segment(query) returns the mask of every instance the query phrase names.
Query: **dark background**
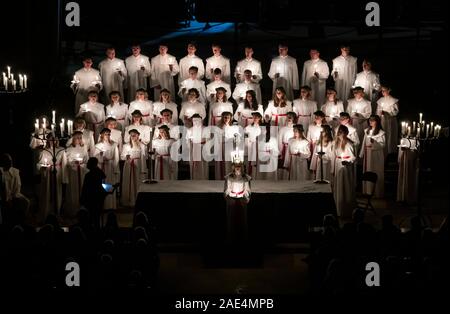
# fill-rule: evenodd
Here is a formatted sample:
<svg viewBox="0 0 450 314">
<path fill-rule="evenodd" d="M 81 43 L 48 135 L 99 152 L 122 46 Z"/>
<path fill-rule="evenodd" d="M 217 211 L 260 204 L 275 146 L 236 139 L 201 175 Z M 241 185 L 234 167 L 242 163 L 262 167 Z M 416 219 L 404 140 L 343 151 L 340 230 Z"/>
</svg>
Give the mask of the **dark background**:
<svg viewBox="0 0 450 314">
<path fill-rule="evenodd" d="M 262 61 L 263 73 L 267 74 L 271 58 L 277 54 L 278 41 L 288 42 L 290 49 L 289 54 L 297 58 L 300 74 L 303 62 L 309 59 L 308 51 L 312 47 L 319 47 L 322 58 L 331 65 L 331 60 L 339 54 L 339 43 L 350 43 L 352 55 L 358 57 L 359 72 L 363 58 L 372 60 L 374 71 L 380 73 L 381 81 L 392 87 L 392 94 L 401 100 L 399 120 L 418 120 L 418 112 L 423 112 L 425 120 L 448 126 L 448 42 L 447 5 L 445 1 L 377 1 L 381 9 L 381 27 L 366 27 L 365 22 L 365 6 L 368 1 L 296 1 L 292 0 L 274 1 L 251 0 L 243 1 L 201 1 L 166 0 L 156 6 L 155 1 L 77 1 L 81 9 L 81 26 L 68 28 L 64 22 L 66 14 L 64 9 L 67 2 L 62 0 L 38 1 L 27 0 L 2 3 L 0 13 L 2 24 L 0 51 L 0 67 L 12 66 L 14 73 L 28 73 L 30 91 L 22 95 L 0 95 L 1 130 L 5 143 L 2 150 L 11 152 L 18 166 L 25 174 L 31 169 L 29 139 L 35 118 L 42 113 L 49 115 L 53 108 L 67 117 L 72 115 L 73 95 L 68 87 L 74 71 L 81 66 L 80 54 L 87 50 L 94 56 L 94 68 L 104 56 L 104 48 L 110 45 L 116 46 L 116 56 L 124 60 L 130 53 L 130 45 L 135 42 L 142 44 L 142 53 L 151 57 L 157 54 L 158 44 L 162 39 L 169 44 L 169 52 L 179 59 L 186 54 L 186 44 L 193 39 L 200 45 L 197 54 L 203 58 L 211 56 L 210 43 L 217 42 L 223 46 L 222 53 L 231 59 L 233 70 L 237 60 L 243 58 L 243 45 L 248 42 L 254 46 L 255 58 Z M 448 171 L 445 155 L 448 150 L 446 145 L 433 155 L 431 164 L 441 163 L 446 171 L 437 173 L 437 177 L 447 177 Z M 196 30 L 178 32 L 176 37 L 161 39 L 181 28 L 191 25 L 194 15 L 198 22 L 209 22 L 212 28 L 203 30 L 204 23 Z M 266 76 L 261 83 L 264 99 L 270 98 L 271 82 Z M 231 26 L 227 31 L 219 31 L 225 25 Z"/>
</svg>

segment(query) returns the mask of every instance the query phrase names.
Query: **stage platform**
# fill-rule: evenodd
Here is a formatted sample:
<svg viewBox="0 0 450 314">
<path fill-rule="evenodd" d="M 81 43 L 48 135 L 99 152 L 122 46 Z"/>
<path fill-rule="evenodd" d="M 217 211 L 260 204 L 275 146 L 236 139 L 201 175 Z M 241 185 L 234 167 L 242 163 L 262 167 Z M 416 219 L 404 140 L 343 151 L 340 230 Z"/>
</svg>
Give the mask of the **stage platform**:
<svg viewBox="0 0 450 314">
<path fill-rule="evenodd" d="M 215 180 L 194 181 L 189 180 L 161 181 L 154 184 L 140 184 L 136 206 L 136 210 L 146 212 L 157 230 L 158 242 L 193 242 L 198 243 L 223 241 L 225 236 L 226 206 L 223 194 L 224 182 Z M 310 227 L 320 226 L 324 215 L 329 213 L 336 214 L 335 206 L 330 184 L 315 184 L 311 181 L 304 182 L 286 181 L 255 181 L 251 182 L 252 195 L 248 208 L 248 220 L 250 237 L 252 241 L 261 243 L 298 242 L 304 241 Z"/>
</svg>

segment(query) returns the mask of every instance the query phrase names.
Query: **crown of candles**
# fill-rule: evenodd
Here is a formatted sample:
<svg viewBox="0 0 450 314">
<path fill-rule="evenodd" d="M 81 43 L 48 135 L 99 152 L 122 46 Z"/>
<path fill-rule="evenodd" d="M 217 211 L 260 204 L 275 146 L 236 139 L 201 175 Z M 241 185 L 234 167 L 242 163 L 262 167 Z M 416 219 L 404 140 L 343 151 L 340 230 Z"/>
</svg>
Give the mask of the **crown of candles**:
<svg viewBox="0 0 450 314">
<path fill-rule="evenodd" d="M 231 157 L 233 165 L 234 164 L 242 164 L 244 159 L 244 152 L 240 150 L 236 149 L 235 151 L 231 152 Z"/>
<path fill-rule="evenodd" d="M 11 72 L 11 68 L 12 67 L 8 66 L 6 68 L 6 72 L 2 72 L 2 77 L 1 84 L 2 90 L 7 91 L 23 91 L 27 89 L 28 87 L 28 79 L 27 75 L 19 74 L 16 77 L 15 74 Z M 18 81 L 15 79 L 18 78 Z"/>
<path fill-rule="evenodd" d="M 52 118 L 51 123 L 44 117 L 40 119 L 36 119 L 34 127 L 35 131 L 34 132 L 36 136 L 43 135 L 45 139 L 46 131 L 48 130 L 48 126 L 50 126 L 52 135 L 56 137 L 57 130 L 56 117 L 56 112 L 54 109 L 52 112 Z M 59 124 L 59 134 L 62 138 L 66 134 L 70 136 L 73 132 L 73 120 L 66 120 L 62 118 Z"/>
<path fill-rule="evenodd" d="M 413 121 L 412 126 L 407 122 L 401 122 L 401 129 L 402 137 L 415 138 L 423 139 L 424 138 L 438 138 L 440 134 L 441 129 L 441 125 L 436 124 L 432 121 L 428 124 L 423 118 L 423 114 L 419 113 L 419 122 Z"/>
</svg>

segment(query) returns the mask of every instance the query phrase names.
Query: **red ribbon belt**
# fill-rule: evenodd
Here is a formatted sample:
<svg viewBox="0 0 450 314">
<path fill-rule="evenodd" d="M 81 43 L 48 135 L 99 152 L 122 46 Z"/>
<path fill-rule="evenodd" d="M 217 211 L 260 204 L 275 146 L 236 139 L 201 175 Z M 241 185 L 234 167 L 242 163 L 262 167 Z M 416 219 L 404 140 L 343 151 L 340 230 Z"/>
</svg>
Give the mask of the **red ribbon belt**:
<svg viewBox="0 0 450 314">
<path fill-rule="evenodd" d="M 273 114 L 275 117 L 275 126 L 278 126 L 278 118 L 280 117 L 287 116 L 287 114 Z"/>
</svg>

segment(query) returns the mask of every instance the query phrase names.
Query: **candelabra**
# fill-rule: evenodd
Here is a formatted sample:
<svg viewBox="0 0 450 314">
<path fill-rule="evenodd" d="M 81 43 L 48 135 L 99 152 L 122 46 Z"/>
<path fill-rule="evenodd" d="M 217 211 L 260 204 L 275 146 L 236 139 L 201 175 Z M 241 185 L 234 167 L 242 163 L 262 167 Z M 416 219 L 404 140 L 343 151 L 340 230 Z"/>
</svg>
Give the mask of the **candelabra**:
<svg viewBox="0 0 450 314">
<path fill-rule="evenodd" d="M 325 152 L 323 150 L 323 131 L 321 131 L 320 134 L 320 140 L 319 138 L 320 144 L 320 151 L 316 153 L 319 155 L 320 163 L 320 179 L 318 180 L 314 180 L 314 183 L 319 184 L 327 184 L 331 183 L 329 181 L 324 179 L 323 159 L 323 157 L 325 154 Z"/>
<path fill-rule="evenodd" d="M 156 157 L 156 151 L 154 147 L 153 149 L 153 137 L 155 129 L 155 127 L 153 127 L 150 132 L 149 152 L 150 157 L 149 160 L 149 178 L 142 181 L 145 183 L 154 184 L 158 182 L 154 178 L 154 165 L 153 165 L 155 157 Z"/>
<path fill-rule="evenodd" d="M 20 85 L 17 85 L 17 81 L 14 76 L 14 73 L 11 72 L 11 67 L 7 65 L 7 73 L 3 72 L 2 75 L 1 86 L 0 91 L 4 93 L 20 93 L 24 92 L 28 90 L 28 80 L 27 75 L 18 74 L 19 84 Z"/>
</svg>

